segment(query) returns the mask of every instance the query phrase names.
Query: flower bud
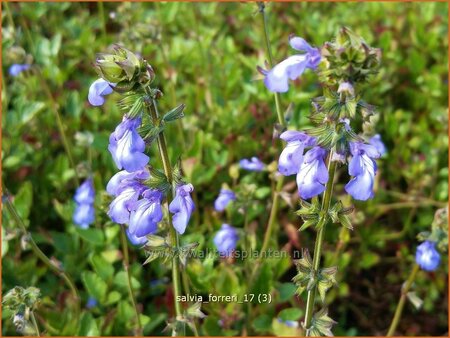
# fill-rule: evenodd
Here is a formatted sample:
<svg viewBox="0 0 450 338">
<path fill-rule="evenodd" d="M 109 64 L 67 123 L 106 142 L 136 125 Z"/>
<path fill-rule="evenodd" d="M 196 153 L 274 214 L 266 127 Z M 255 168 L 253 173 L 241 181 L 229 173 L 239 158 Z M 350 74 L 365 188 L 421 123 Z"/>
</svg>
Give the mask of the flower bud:
<svg viewBox="0 0 450 338">
<path fill-rule="evenodd" d="M 340 83 L 348 81 L 354 83 L 365 81 L 368 76 L 376 73 L 380 63 L 381 55 L 380 49 L 370 47 L 362 38 L 344 26 L 340 29 L 334 42 L 325 43 L 321 51 L 322 60 L 319 73 L 322 81 L 329 85 L 336 85 Z"/>
<path fill-rule="evenodd" d="M 142 59 L 130 51 L 120 46 L 115 45 L 112 54 L 98 54 L 95 64 L 95 67 L 99 75 L 105 80 L 112 83 L 119 83 L 123 81 L 128 82 L 135 82 L 139 77 L 141 69 Z"/>
</svg>

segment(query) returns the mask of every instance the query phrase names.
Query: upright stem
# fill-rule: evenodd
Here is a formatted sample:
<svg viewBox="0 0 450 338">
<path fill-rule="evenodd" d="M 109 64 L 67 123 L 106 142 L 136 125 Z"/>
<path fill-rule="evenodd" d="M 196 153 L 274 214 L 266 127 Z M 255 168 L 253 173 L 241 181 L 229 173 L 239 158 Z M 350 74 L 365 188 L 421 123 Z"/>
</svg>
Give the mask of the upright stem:
<svg viewBox="0 0 450 338">
<path fill-rule="evenodd" d="M 99 1 L 98 4 L 98 12 L 100 19 L 101 22 L 102 36 L 104 40 L 106 37 L 106 25 L 104 11 L 104 5 L 102 1 Z"/>
<path fill-rule="evenodd" d="M 51 261 L 40 249 L 34 241 L 31 235 L 28 231 L 23 221 L 17 212 L 15 208 L 10 199 L 10 195 L 6 187 L 2 187 L 3 193 L 5 197 L 3 200 L 3 202 L 12 217 L 16 223 L 21 229 L 27 238 L 27 242 L 29 243 L 32 250 L 37 257 L 51 270 L 57 275 L 63 279 L 70 289 L 73 295 L 75 302 L 75 320 L 76 328 L 78 328 L 78 323 L 80 308 L 80 299 L 75 285 L 69 276 L 60 268 Z"/>
<path fill-rule="evenodd" d="M 142 336 L 142 326 L 139 311 L 136 302 L 134 292 L 132 285 L 131 274 L 129 268 L 129 257 L 128 246 L 126 236 L 125 229 L 123 225 L 121 225 L 121 233 L 120 238 L 123 252 L 124 260 L 123 264 L 127 275 L 127 285 L 129 293 L 130 298 L 135 311 L 136 321 L 138 327 L 136 331 L 135 329 L 134 336 Z"/>
<path fill-rule="evenodd" d="M 175 254 L 172 258 L 172 275 L 175 309 L 177 318 L 181 317 L 182 313 L 181 305 L 178 300 L 178 299 L 181 294 L 180 275 L 179 262 L 178 258 Z M 157 143 L 165 174 L 170 184 L 172 184 L 173 179 L 172 174 L 172 170 L 168 154 L 166 139 L 163 130 L 158 136 Z M 172 223 L 172 219 L 169 212 L 169 229 L 171 245 L 177 249 L 178 249 L 179 243 L 178 235 Z M 158 121 L 159 115 L 157 107 L 157 102 L 153 99 L 148 109 L 152 119 L 154 122 Z M 170 201 L 173 199 L 173 191 L 169 190 L 167 194 L 167 200 Z"/>
<path fill-rule="evenodd" d="M 2 2 L 3 6 L 4 5 L 7 17 L 10 25 L 13 31 L 14 34 L 15 32 L 15 26 L 13 18 L 9 7 L 8 2 Z"/>
<path fill-rule="evenodd" d="M 64 129 L 64 125 L 61 118 L 56 102 L 52 95 L 50 90 L 39 68 L 33 68 L 36 70 L 35 72 L 39 78 L 42 88 L 46 94 L 51 103 L 53 113 L 54 113 L 59 132 L 62 140 L 63 145 L 69 161 L 70 165 L 74 171 L 75 176 L 74 176 L 77 186 L 79 185 L 79 181 L 76 168 L 71 149 L 72 149 L 71 145 L 67 137 Z"/>
<path fill-rule="evenodd" d="M 401 295 L 395 311 L 394 317 L 388 331 L 387 335 L 388 337 L 393 336 L 401 318 L 402 313 L 406 299 L 408 293 L 414 281 L 417 274 L 420 269 L 419 265 L 415 264 L 406 282 L 402 288 L 401 291 Z"/>
<path fill-rule="evenodd" d="M 261 248 L 261 253 L 266 251 L 268 247 L 276 221 L 277 214 L 279 206 L 280 198 L 280 194 L 279 194 L 282 189 L 284 181 L 284 177 L 281 177 L 277 182 L 276 188 L 274 194 L 267 227 L 265 233 L 262 247 Z M 265 43 L 270 66 L 273 67 L 273 59 L 271 50 L 271 46 L 269 38 L 267 24 L 267 20 L 265 12 L 265 4 L 262 2 L 258 2 L 258 7 L 261 14 Z M 275 101 L 278 123 L 284 127 L 286 126 L 285 120 L 280 106 L 280 98 L 279 93 L 274 93 Z M 261 263 L 262 255 L 260 255 L 255 265 L 252 276 L 255 276 L 259 267 Z"/>
<path fill-rule="evenodd" d="M 30 315 L 32 323 L 36 332 L 36 336 L 39 336 L 40 338 L 40 332 L 39 327 L 38 325 L 33 311 L 30 311 Z"/>
<path fill-rule="evenodd" d="M 337 162 L 332 161 L 332 154 L 330 151 L 329 158 L 329 162 L 328 169 L 329 177 L 324 195 L 322 202 L 321 213 L 322 216 L 317 226 L 318 230 L 316 238 L 315 245 L 313 261 L 313 269 L 315 276 L 319 272 L 321 255 L 323 240 L 327 219 L 328 211 L 330 207 L 332 194 L 333 190 L 334 180 L 335 171 L 336 171 Z M 313 313 L 315 303 L 316 291 L 316 285 L 311 289 L 313 290 L 308 291 L 307 298 L 306 313 L 305 315 L 304 326 L 306 330 L 306 336 L 310 336 L 310 329 Z"/>
<path fill-rule="evenodd" d="M 258 3 L 259 10 L 261 14 L 262 21 L 264 32 L 264 36 L 269 63 L 270 67 L 273 67 L 273 58 L 271 50 L 271 46 L 268 33 L 267 18 L 265 12 L 265 5 L 262 1 Z M 282 111 L 281 113 L 280 98 L 280 94 L 278 93 L 274 93 L 275 98 L 276 110 L 277 114 L 278 122 L 280 125 L 285 126 L 285 121 Z"/>
</svg>

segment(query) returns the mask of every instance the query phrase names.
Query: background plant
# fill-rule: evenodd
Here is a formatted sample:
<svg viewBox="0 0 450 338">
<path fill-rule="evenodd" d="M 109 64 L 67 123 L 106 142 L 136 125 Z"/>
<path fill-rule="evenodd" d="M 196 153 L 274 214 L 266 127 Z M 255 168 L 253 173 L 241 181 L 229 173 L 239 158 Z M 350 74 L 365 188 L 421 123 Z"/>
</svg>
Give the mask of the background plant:
<svg viewBox="0 0 450 338">
<path fill-rule="evenodd" d="M 222 184 L 247 181 L 266 192 L 256 206 L 260 210 L 250 217 L 260 246 L 270 207 L 271 182 L 267 175 L 234 170 L 240 159 L 257 156 L 270 167 L 280 155 L 272 145 L 273 125 L 276 119 L 272 94 L 266 90 L 255 67 L 266 59 L 261 23 L 254 4 L 157 4 L 9 3 L 3 5 L 2 179 L 11 192 L 14 204 L 40 248 L 75 280 L 83 305 L 79 334 L 126 335 L 132 333 L 133 311 L 129 302 L 118 232 L 106 216 L 107 204 L 105 191 L 96 190 L 96 221 L 89 231 L 80 231 L 72 222 L 75 171 L 71 166 L 63 147 L 49 97 L 42 90 L 41 79 L 30 70 L 12 78 L 7 72 L 11 64 L 31 61 L 39 67 L 62 116 L 76 164 L 86 159 L 86 149 L 75 145 L 75 132 L 90 131 L 93 136 L 93 179 L 96 187 L 103 187 L 116 170 L 106 149 L 109 135 L 122 115 L 111 99 L 101 108 L 90 108 L 87 102 L 87 90 L 94 79 L 90 63 L 96 53 L 117 41 L 149 59 L 159 76 L 157 84 L 165 94 L 160 110 L 166 111 L 183 101 L 191 112 L 183 121 L 183 133 L 172 127 L 166 136 L 187 150 L 181 164 L 188 179 L 195 187 L 196 208 L 191 226 L 195 231 L 186 233 L 186 243 L 199 242 L 199 249 L 214 248 L 213 237 L 224 221 L 213 212 L 213 205 Z M 448 198 L 447 61 L 443 56 L 447 48 L 447 3 L 298 3 L 268 5 L 266 9 L 275 63 L 289 54 L 285 34 L 296 33 L 316 47 L 334 35 L 337 27 L 350 26 L 371 45 L 383 48 L 383 66 L 381 71 L 364 93 L 380 110 L 377 127 L 388 149 L 388 156 L 380 161 L 376 197 L 373 201 L 356 205 L 358 211 L 352 216 L 353 236 L 337 229 L 326 234 L 325 266 L 337 265 L 346 280 L 338 280 L 339 288 L 330 290 L 328 301 L 333 302 L 331 317 L 340 323 L 334 335 L 364 335 L 385 334 L 395 308 L 402 283 L 410 271 L 417 243 L 415 234 L 429 228 L 436 208 L 443 206 Z M 3 212 L 3 295 L 15 285 L 40 287 L 42 300 L 36 315 L 38 324 L 51 334 L 50 326 L 63 335 L 68 314 L 61 311 L 70 292 L 67 286 L 29 251 L 21 248 L 21 235 L 8 213 Z M 254 306 L 251 330 L 259 334 L 291 332 L 296 329 L 285 321 L 298 321 L 304 314 L 289 282 L 296 269 L 289 258 L 262 269 L 265 281 L 255 287 L 256 292 L 272 292 L 274 303 Z M 447 259 L 443 256 L 440 269 L 430 274 L 417 274 L 416 287 L 424 302 L 420 312 L 406 306 L 397 332 L 410 335 L 437 335 L 447 332 L 447 285 Z M 137 249 L 130 252 L 132 280 L 143 319 L 144 333 L 158 335 L 164 327 L 172 306 L 167 267 L 157 264 L 143 270 L 139 264 L 146 258 Z M 233 265 L 223 273 L 218 260 L 192 260 L 188 273 L 197 292 L 209 292 L 213 287 L 223 294 L 239 291 L 241 281 Z M 279 230 L 276 242 L 285 251 L 313 246 L 314 234 L 295 232 L 302 224 L 286 202 L 297 203 L 294 184 L 286 183 L 277 223 Z M 309 109 L 309 98 L 318 96 L 320 92 L 314 73 L 306 73 L 290 92 L 283 96 L 282 111 L 286 110 L 290 102 L 296 103 L 287 114 L 294 129 L 310 126 L 306 113 Z M 239 334 L 236 318 L 241 316 L 242 307 L 234 304 L 210 304 L 200 330 L 202 334 Z M 16 334 L 7 309 L 3 313 L 3 335 Z M 234 213 L 229 224 L 239 224 L 242 214 Z M 86 307 L 90 295 L 98 299 L 97 306 Z"/>
</svg>

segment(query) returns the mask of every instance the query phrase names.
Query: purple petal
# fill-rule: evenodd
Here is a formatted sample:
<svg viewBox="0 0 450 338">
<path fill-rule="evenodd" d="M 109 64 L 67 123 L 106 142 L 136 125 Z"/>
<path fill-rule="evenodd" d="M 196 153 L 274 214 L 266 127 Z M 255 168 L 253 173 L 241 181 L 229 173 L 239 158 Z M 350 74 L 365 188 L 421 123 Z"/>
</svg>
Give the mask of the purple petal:
<svg viewBox="0 0 450 338">
<path fill-rule="evenodd" d="M 345 187 L 346 192 L 350 194 L 353 198 L 357 200 L 361 200 L 365 201 L 373 197 L 373 192 L 374 176 L 368 171 L 364 171 L 361 175 L 356 176 L 347 183 Z"/>
<path fill-rule="evenodd" d="M 120 192 L 120 194 L 111 202 L 108 214 L 112 220 L 116 223 L 121 224 L 128 224 L 130 217 L 130 205 L 138 200 L 139 196 L 139 192 L 131 187 L 127 187 L 127 188 Z"/>
<path fill-rule="evenodd" d="M 278 163 L 278 170 L 282 175 L 287 176 L 297 174 L 303 161 L 303 152 L 305 147 L 303 143 L 299 141 L 290 141 L 286 146 L 280 155 Z"/>
<path fill-rule="evenodd" d="M 190 184 L 186 184 L 178 187 L 177 189 L 175 198 L 173 199 L 169 206 L 169 211 L 173 214 L 172 218 L 172 222 L 174 227 L 180 235 L 184 233 L 192 213 L 195 207 L 192 199 L 189 193 L 193 191 L 193 186 Z"/>
<path fill-rule="evenodd" d="M 275 66 L 269 71 L 267 73 L 265 77 L 264 82 L 266 86 L 270 91 L 275 92 L 287 92 L 289 88 L 288 79 L 294 80 L 303 73 L 308 63 L 308 55 L 295 55 L 286 59 Z"/>
<path fill-rule="evenodd" d="M 95 219 L 95 210 L 93 205 L 91 204 L 77 204 L 73 216 L 73 222 L 79 226 L 81 228 L 85 229 L 89 227 L 89 225 L 93 223 Z"/>
<path fill-rule="evenodd" d="M 146 244 L 148 240 L 146 236 L 138 237 L 130 232 L 128 228 L 127 227 L 126 232 L 127 236 L 130 242 L 134 245 L 138 246 Z"/>
<path fill-rule="evenodd" d="M 215 201 L 214 206 L 215 206 L 215 210 L 220 212 L 224 210 L 230 202 L 235 200 L 237 198 L 236 197 L 233 191 L 225 189 L 221 189 L 219 195 Z"/>
<path fill-rule="evenodd" d="M 307 53 L 313 50 L 314 48 L 302 38 L 300 37 L 293 36 L 289 38 L 289 43 L 292 48 L 296 50 L 305 52 Z"/>
<path fill-rule="evenodd" d="M 90 89 L 89 87 L 88 99 L 91 105 L 96 106 L 100 106 L 104 104 L 105 100 L 103 96 L 111 94 L 113 92 L 113 88 L 115 84 L 110 83 L 102 79 L 98 79 L 91 84 Z"/>
<path fill-rule="evenodd" d="M 90 204 L 94 203 L 95 197 L 95 192 L 93 184 L 93 180 L 90 178 L 84 181 L 77 189 L 74 196 L 74 199 L 77 203 L 82 204 Z"/>
<path fill-rule="evenodd" d="M 220 230 L 216 234 L 213 241 L 217 249 L 221 255 L 226 255 L 226 256 L 230 255 L 232 251 L 236 248 L 237 242 L 239 238 L 237 231 L 235 228 L 227 224 L 223 224 Z"/>
<path fill-rule="evenodd" d="M 145 198 L 135 203 L 135 210 L 132 211 L 130 217 L 129 231 L 137 237 L 141 237 L 156 232 L 157 228 L 157 224 L 162 220 L 163 215 L 161 205 L 159 201 L 153 201 Z"/>
</svg>

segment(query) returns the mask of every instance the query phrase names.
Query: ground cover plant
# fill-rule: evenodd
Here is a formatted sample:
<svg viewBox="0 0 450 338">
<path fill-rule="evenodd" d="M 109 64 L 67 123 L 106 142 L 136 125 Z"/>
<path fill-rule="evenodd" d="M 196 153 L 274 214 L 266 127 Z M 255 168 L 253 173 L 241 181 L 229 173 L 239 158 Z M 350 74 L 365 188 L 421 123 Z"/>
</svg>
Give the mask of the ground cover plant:
<svg viewBox="0 0 450 338">
<path fill-rule="evenodd" d="M 343 336 L 366 335 L 442 335 L 448 333 L 448 208 L 448 108 L 447 3 L 2 3 L 2 334 L 7 335 L 210 335 Z"/>
</svg>

